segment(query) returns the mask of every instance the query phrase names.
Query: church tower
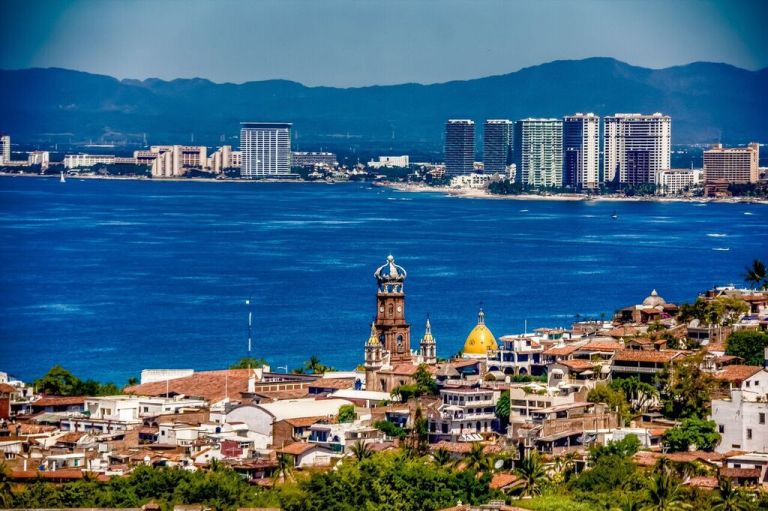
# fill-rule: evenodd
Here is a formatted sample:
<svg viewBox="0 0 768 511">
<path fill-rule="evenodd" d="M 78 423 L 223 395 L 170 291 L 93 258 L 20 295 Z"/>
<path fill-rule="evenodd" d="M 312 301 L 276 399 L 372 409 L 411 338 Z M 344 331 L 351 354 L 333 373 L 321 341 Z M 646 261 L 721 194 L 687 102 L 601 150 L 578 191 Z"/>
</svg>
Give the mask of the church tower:
<svg viewBox="0 0 768 511">
<path fill-rule="evenodd" d="M 437 363 L 436 348 L 436 341 L 431 332 L 431 325 L 428 317 L 426 321 L 425 333 L 420 343 L 420 352 L 423 363 L 430 365 L 434 365 Z"/>
<path fill-rule="evenodd" d="M 382 346 L 379 340 L 375 325 L 375 323 L 371 323 L 371 333 L 365 347 L 365 360 L 364 364 L 366 379 L 366 390 L 378 390 L 378 383 L 376 379 L 377 371 L 382 368 L 383 363 Z"/>
<path fill-rule="evenodd" d="M 402 267 L 395 264 L 393 256 L 389 255 L 385 264 L 378 268 L 374 274 L 378 284 L 377 299 L 377 311 L 375 323 L 375 329 L 379 336 L 380 343 L 388 353 L 391 364 L 411 362 L 412 358 L 410 347 L 410 326 L 405 319 L 405 296 L 403 288 L 403 283 L 407 275 Z"/>
</svg>

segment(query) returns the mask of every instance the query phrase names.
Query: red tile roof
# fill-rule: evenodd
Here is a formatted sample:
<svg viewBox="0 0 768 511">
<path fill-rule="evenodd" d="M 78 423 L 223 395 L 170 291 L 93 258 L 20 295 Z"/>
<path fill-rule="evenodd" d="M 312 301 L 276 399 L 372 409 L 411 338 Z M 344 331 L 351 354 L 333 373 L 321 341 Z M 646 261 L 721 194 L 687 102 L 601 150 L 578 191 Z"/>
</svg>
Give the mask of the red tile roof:
<svg viewBox="0 0 768 511">
<path fill-rule="evenodd" d="M 730 365 L 725 367 L 714 375 L 716 379 L 733 383 L 740 384 L 745 380 L 758 373 L 764 369 L 760 366 L 738 365 Z"/>
<path fill-rule="evenodd" d="M 160 396 L 169 393 L 201 398 L 206 400 L 210 403 L 216 403 L 227 397 L 233 400 L 240 400 L 240 393 L 247 392 L 250 369 L 232 369 L 228 370 L 197 372 L 190 376 L 168 380 L 135 385 L 125 389 L 125 393 L 130 394 L 149 396 Z"/>
<path fill-rule="evenodd" d="M 692 477 L 687 481 L 683 484 L 685 485 L 697 488 L 706 489 L 713 489 L 718 487 L 718 480 L 716 477 L 708 476 L 696 476 Z"/>
<path fill-rule="evenodd" d="M 553 347 L 543 351 L 543 355 L 562 356 L 568 355 L 578 350 L 579 348 L 578 346 L 574 346 L 569 346 Z"/>
<path fill-rule="evenodd" d="M 619 351 L 624 349 L 624 347 L 621 343 L 608 341 L 593 341 L 579 348 L 580 351 L 595 351 L 612 352 Z"/>
<path fill-rule="evenodd" d="M 296 442 L 288 445 L 279 450 L 278 452 L 294 455 L 300 455 L 305 453 L 319 446 L 313 443 L 300 442 Z"/>
<path fill-rule="evenodd" d="M 8 384 L 4 383 L 0 383 L 0 393 L 8 393 L 6 394 L 14 393 L 17 389 L 14 387 Z"/>
<path fill-rule="evenodd" d="M 590 361 L 579 359 L 574 359 L 572 360 L 564 360 L 559 362 L 560 364 L 565 366 L 572 370 L 579 372 L 593 369 L 594 365 Z"/>
<path fill-rule="evenodd" d="M 13 470 L 11 473 L 11 479 L 22 480 L 36 479 L 36 478 L 40 477 L 44 479 L 59 480 L 73 480 L 82 479 L 84 475 L 83 471 L 79 469 L 61 469 L 59 470 L 48 471 L 26 470 Z"/>
<path fill-rule="evenodd" d="M 729 468 L 723 467 L 720 471 L 720 476 L 728 478 L 736 478 L 759 479 L 761 474 L 760 469 L 734 468 Z"/>
<path fill-rule="evenodd" d="M 513 474 L 498 473 L 500 474 L 494 474 L 490 483 L 490 487 L 494 489 L 501 489 L 507 487 L 516 483 L 520 481 L 520 477 Z"/>
<path fill-rule="evenodd" d="M 85 401 L 85 396 L 42 396 L 41 398 L 31 403 L 33 407 L 63 406 L 83 405 Z"/>
</svg>

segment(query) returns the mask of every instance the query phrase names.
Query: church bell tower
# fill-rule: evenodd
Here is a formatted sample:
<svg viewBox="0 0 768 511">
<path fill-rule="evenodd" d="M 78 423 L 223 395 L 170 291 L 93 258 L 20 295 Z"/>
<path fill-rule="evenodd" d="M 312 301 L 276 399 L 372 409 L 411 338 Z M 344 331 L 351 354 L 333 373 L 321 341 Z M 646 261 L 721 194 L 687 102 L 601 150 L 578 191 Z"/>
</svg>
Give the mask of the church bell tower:
<svg viewBox="0 0 768 511">
<path fill-rule="evenodd" d="M 380 343 L 389 354 L 390 363 L 410 362 L 412 358 L 410 347 L 410 326 L 405 319 L 405 296 L 403 288 L 403 283 L 407 275 L 406 271 L 400 266 L 395 264 L 393 256 L 389 255 L 385 264 L 378 268 L 374 274 L 378 284 L 377 297 L 377 310 L 375 324 L 375 329 L 379 336 Z"/>
</svg>

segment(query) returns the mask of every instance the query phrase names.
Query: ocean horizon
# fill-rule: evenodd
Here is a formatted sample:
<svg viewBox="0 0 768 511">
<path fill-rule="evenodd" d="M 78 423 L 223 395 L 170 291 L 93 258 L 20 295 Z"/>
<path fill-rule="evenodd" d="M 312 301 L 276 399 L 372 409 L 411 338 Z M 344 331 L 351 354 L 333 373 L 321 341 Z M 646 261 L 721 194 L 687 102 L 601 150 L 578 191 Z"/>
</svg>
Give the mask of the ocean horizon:
<svg viewBox="0 0 768 511">
<path fill-rule="evenodd" d="M 768 209 L 765 205 L 681 202 L 525 201 L 468 200 L 437 193 L 409 193 L 357 183 L 335 185 L 263 183 L 254 186 L 142 180 L 0 179 L 0 370 L 27 381 L 41 376 L 56 363 L 82 377 L 121 384 L 148 368 L 222 369 L 247 355 L 247 299 L 251 299 L 254 320 L 252 356 L 266 358 L 276 372 L 298 367 L 313 354 L 337 369 L 352 369 L 361 362 L 375 307 L 375 270 L 391 253 L 406 270 L 406 317 L 411 325 L 411 348 L 417 348 L 428 313 L 441 357 L 457 353 L 474 324 L 481 303 L 495 337 L 541 327 L 567 327 L 576 319 L 609 317 L 621 307 L 638 303 L 655 288 L 669 302 L 694 301 L 697 294 L 715 285 L 743 285 L 743 269 L 755 258 L 765 258 L 768 245 Z"/>
</svg>

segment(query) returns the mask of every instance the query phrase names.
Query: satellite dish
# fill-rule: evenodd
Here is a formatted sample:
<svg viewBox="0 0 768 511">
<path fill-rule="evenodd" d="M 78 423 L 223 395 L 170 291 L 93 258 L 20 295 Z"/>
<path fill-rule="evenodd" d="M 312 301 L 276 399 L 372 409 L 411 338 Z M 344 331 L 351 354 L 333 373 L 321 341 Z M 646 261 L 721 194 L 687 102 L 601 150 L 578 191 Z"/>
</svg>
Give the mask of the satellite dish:
<svg viewBox="0 0 768 511">
<path fill-rule="evenodd" d="M 502 468 L 504 464 L 504 460 L 500 459 L 498 459 L 494 464 L 494 468 L 498 470 Z"/>
</svg>

